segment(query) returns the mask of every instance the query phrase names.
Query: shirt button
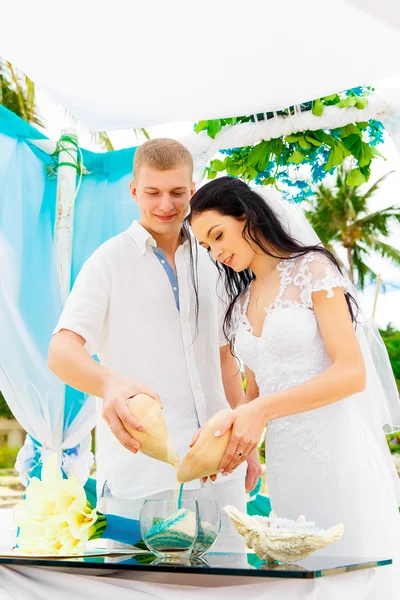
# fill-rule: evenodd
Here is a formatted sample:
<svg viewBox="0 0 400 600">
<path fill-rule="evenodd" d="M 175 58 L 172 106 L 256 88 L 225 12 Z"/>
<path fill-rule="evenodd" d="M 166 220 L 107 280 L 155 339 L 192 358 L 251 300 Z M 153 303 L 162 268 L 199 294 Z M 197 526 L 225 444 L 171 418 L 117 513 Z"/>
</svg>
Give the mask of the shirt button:
<svg viewBox="0 0 400 600">
<path fill-rule="evenodd" d="M 161 260 L 161 264 L 165 264 L 165 260 Z"/>
<path fill-rule="evenodd" d="M 175 287 L 172 288 L 174 289 L 172 290 L 177 291 L 177 288 Z"/>
</svg>

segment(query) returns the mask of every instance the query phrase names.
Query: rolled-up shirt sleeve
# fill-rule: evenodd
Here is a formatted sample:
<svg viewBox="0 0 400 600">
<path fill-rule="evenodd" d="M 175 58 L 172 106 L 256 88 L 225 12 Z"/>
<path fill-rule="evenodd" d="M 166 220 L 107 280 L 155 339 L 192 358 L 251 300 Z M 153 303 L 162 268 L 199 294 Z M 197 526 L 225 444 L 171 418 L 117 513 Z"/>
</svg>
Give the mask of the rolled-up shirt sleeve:
<svg viewBox="0 0 400 600">
<path fill-rule="evenodd" d="M 104 343 L 106 318 L 109 306 L 110 288 L 110 279 L 104 265 L 99 261 L 98 253 L 94 253 L 84 264 L 77 277 L 56 327 L 53 331 L 53 335 L 64 329 L 72 331 L 84 338 L 86 342 L 85 347 L 92 356 L 98 353 Z"/>
</svg>

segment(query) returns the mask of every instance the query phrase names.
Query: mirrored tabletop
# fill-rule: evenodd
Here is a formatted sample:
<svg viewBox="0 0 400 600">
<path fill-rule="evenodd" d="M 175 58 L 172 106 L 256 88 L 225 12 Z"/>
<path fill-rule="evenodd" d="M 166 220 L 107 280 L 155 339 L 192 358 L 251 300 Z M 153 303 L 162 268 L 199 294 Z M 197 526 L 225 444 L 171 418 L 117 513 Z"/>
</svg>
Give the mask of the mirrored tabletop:
<svg viewBox="0 0 400 600">
<path fill-rule="evenodd" d="M 312 556 L 293 564 L 268 564 L 259 559 L 255 554 L 223 553 L 207 553 L 202 559 L 195 559 L 184 563 L 163 561 L 148 553 L 134 554 L 120 553 L 116 551 L 105 555 L 58 558 L 52 557 L 41 558 L 37 557 L 6 556 L 0 557 L 0 564 L 9 565 L 21 565 L 50 568 L 77 573 L 83 569 L 99 575 L 107 572 L 125 570 L 164 573 L 168 572 L 181 573 L 192 573 L 208 575 L 227 575 L 237 577 L 271 577 L 305 579 L 313 579 L 348 572 L 391 565 L 392 560 L 388 558 L 326 557 Z"/>
</svg>

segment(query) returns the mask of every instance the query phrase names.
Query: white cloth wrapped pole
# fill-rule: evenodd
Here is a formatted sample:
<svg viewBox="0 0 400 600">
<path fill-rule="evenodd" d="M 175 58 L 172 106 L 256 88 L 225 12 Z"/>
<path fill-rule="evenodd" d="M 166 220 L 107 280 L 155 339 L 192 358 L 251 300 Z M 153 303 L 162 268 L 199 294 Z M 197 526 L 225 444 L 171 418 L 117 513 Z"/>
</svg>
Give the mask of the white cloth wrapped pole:
<svg viewBox="0 0 400 600">
<path fill-rule="evenodd" d="M 278 115 L 270 119 L 261 121 L 242 123 L 232 126 L 226 126 L 216 135 L 215 139 L 210 138 L 205 130 L 198 134 L 194 132 L 182 140 L 193 155 L 211 158 L 220 150 L 225 149 L 243 147 L 256 144 L 264 140 L 269 140 L 308 130 L 332 129 L 347 125 L 351 123 L 367 121 L 371 119 L 383 120 L 400 110 L 400 90 L 395 89 L 376 93 L 368 97 L 368 103 L 365 108 L 360 110 L 354 107 L 345 109 L 334 106 L 326 106 L 321 117 L 314 116 L 311 110 L 301 112 L 297 110 L 294 115 L 284 117 Z"/>
<path fill-rule="evenodd" d="M 76 131 L 70 129 L 62 131 L 61 142 L 63 150 L 59 152 L 59 163 L 57 185 L 56 208 L 55 237 L 56 261 L 62 305 L 64 305 L 69 294 L 71 281 L 72 241 L 73 237 L 74 207 L 76 176 L 77 172 L 74 163 L 77 165 L 77 147 L 67 140 L 64 135 L 77 140 Z"/>
</svg>

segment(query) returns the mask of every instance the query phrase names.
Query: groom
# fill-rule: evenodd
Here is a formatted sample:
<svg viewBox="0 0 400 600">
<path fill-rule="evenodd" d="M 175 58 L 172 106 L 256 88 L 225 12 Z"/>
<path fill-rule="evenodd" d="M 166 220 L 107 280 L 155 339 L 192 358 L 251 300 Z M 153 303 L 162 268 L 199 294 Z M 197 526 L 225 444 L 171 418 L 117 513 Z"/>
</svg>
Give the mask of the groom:
<svg viewBox="0 0 400 600">
<path fill-rule="evenodd" d="M 173 467 L 136 452 L 140 446 L 124 426 L 140 430 L 140 424 L 131 415 L 126 404 L 127 399 L 138 392 L 145 392 L 161 403 L 172 442 L 181 458 L 187 453 L 193 434 L 216 412 L 230 405 L 233 409 L 244 398 L 238 366 L 221 332 L 224 308 L 217 295 L 217 270 L 204 250 L 199 247 L 197 267 L 199 311 L 196 318 L 196 293 L 193 285 L 189 243 L 182 231 L 182 223 L 188 211 L 190 199 L 194 192 L 192 156 L 185 147 L 172 139 L 153 139 L 141 145 L 135 153 L 133 180 L 130 184 L 130 192 L 139 209 L 140 218 L 125 231 L 101 245 L 82 267 L 61 316 L 49 348 L 49 367 L 65 383 L 98 398 L 97 444 L 96 463 L 99 494 L 105 484 L 112 494 L 110 511 L 137 518 L 144 499 L 173 495 L 177 485 Z M 238 469 L 226 477 L 219 476 L 215 484 L 194 481 L 184 486 L 188 494 L 214 499 L 221 506 L 233 504 L 245 512 L 245 486 L 243 470 Z M 254 489 L 261 471 L 257 450 L 248 458 L 246 479 L 246 491 Z M 100 363 L 91 358 L 97 353 Z"/>
</svg>

